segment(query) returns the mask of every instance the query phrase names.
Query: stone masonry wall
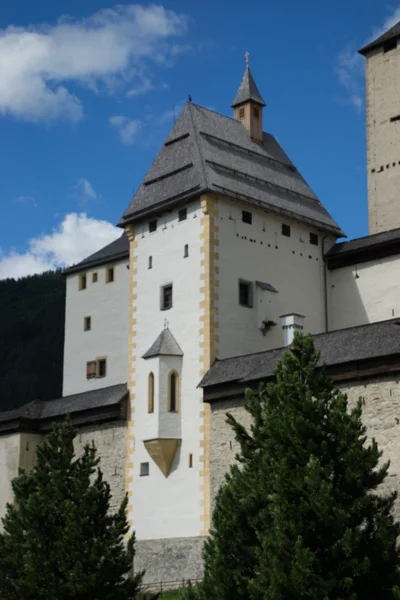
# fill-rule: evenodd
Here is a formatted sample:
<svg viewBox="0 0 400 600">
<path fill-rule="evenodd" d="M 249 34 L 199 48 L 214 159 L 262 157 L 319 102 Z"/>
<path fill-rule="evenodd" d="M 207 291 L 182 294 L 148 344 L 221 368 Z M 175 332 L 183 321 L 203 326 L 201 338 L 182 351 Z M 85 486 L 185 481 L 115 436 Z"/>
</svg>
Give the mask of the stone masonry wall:
<svg viewBox="0 0 400 600">
<path fill-rule="evenodd" d="M 382 460 L 390 459 L 391 463 L 388 476 L 383 489 L 390 490 L 396 489 L 400 491 L 400 377 L 387 376 L 370 380 L 351 382 L 339 387 L 348 394 L 350 408 L 355 405 L 359 397 L 363 397 L 365 402 L 363 415 L 368 431 L 368 435 L 375 438 L 383 454 Z M 234 439 L 231 428 L 226 422 L 226 413 L 230 412 L 233 416 L 247 427 L 250 425 L 251 419 L 244 409 L 242 400 L 228 401 L 212 403 L 210 463 L 211 467 L 211 496 L 213 505 L 216 494 L 228 467 L 234 460 L 238 447 Z M 395 515 L 400 520 L 400 500 L 396 504 Z"/>
</svg>

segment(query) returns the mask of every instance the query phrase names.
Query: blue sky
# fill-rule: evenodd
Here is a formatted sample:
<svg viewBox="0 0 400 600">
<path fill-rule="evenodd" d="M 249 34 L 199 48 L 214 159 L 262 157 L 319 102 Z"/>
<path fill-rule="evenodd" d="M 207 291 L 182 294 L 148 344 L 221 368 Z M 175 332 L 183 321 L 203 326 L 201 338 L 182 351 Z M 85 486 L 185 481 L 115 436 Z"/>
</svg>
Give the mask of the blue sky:
<svg viewBox="0 0 400 600">
<path fill-rule="evenodd" d="M 230 116 L 230 105 L 243 74 L 245 49 L 250 51 L 250 65 L 259 89 L 268 105 L 264 112 L 264 128 L 274 134 L 329 211 L 350 238 L 367 234 L 366 161 L 365 152 L 364 61 L 356 52 L 363 44 L 400 19 L 400 4 L 373 0 L 310 0 L 301 3 L 297 0 L 230 2 L 204 0 L 200 2 L 167 1 L 162 4 L 120 2 L 117 6 L 103 0 L 44 0 L 39 3 L 28 0 L 15 0 L 0 6 L 0 278 L 36 272 L 55 265 L 75 262 L 120 235 L 114 227 L 153 160 L 188 94 L 199 104 Z"/>
</svg>

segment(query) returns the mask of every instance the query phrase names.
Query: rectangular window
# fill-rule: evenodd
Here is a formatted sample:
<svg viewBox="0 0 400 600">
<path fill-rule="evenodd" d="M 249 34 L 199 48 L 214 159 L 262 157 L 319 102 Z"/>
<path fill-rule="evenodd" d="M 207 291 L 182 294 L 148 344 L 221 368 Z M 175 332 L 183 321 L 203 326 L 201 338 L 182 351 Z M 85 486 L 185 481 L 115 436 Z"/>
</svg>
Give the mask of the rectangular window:
<svg viewBox="0 0 400 600">
<path fill-rule="evenodd" d="M 246 307 L 253 307 L 253 287 L 252 283 L 247 281 L 239 280 L 239 305 Z"/>
<path fill-rule="evenodd" d="M 243 222 L 248 224 L 252 224 L 252 213 L 248 211 L 242 211 L 242 220 Z"/>
<path fill-rule="evenodd" d="M 86 274 L 80 274 L 79 277 L 79 290 L 85 290 L 87 287 L 87 278 Z"/>
<path fill-rule="evenodd" d="M 86 364 L 86 375 L 87 379 L 92 379 L 96 378 L 96 361 L 88 361 Z"/>
<path fill-rule="evenodd" d="M 181 221 L 186 220 L 187 218 L 187 207 L 180 209 L 178 213 L 178 220 Z"/>
<path fill-rule="evenodd" d="M 396 115 L 398 116 L 392 117 L 390 118 L 390 122 L 395 122 L 400 120 L 400 115 Z"/>
<path fill-rule="evenodd" d="M 96 283 L 98 280 L 98 273 L 96 272 L 95 271 L 92 275 L 92 283 Z"/>
<path fill-rule="evenodd" d="M 145 463 L 140 463 L 140 476 L 149 476 L 149 463 L 147 462 L 143 462 Z"/>
<path fill-rule="evenodd" d="M 114 267 L 110 267 L 106 269 L 106 283 L 114 282 Z"/>
<path fill-rule="evenodd" d="M 239 108 L 239 119 L 244 119 L 245 115 L 245 111 L 244 107 L 240 107 L 242 108 Z"/>
<path fill-rule="evenodd" d="M 259 118 L 259 108 L 255 107 L 253 107 L 253 114 L 254 118 L 258 120 Z"/>
<path fill-rule="evenodd" d="M 184 258 L 187 258 L 189 255 L 189 245 L 187 244 L 185 244 L 184 249 Z"/>
<path fill-rule="evenodd" d="M 172 284 L 168 284 L 170 285 L 163 286 L 161 292 L 161 310 L 168 310 L 172 308 L 173 302 L 173 288 Z"/>
<path fill-rule="evenodd" d="M 103 378 L 106 376 L 107 368 L 107 360 L 104 358 L 100 359 L 97 359 L 96 363 L 97 365 L 97 372 L 96 374 L 97 378 Z"/>
<path fill-rule="evenodd" d="M 383 47 L 383 52 L 386 53 L 393 50 L 397 48 L 397 39 L 393 39 L 386 42 Z"/>
<path fill-rule="evenodd" d="M 313 245 L 318 246 L 319 241 L 318 236 L 317 234 L 310 232 L 310 244 Z"/>
<path fill-rule="evenodd" d="M 193 455 L 191 452 L 189 455 L 189 459 L 188 464 L 189 468 L 193 468 Z"/>
<path fill-rule="evenodd" d="M 90 316 L 86 316 L 85 318 L 84 316 L 84 331 L 90 331 L 91 329 L 91 318 Z"/>
<path fill-rule="evenodd" d="M 286 224 L 282 224 L 282 229 L 281 231 L 283 236 L 290 237 L 291 235 L 291 228 L 290 226 Z"/>
<path fill-rule="evenodd" d="M 155 232 L 157 229 L 157 221 L 156 219 L 154 220 L 149 221 L 149 232 Z"/>
</svg>

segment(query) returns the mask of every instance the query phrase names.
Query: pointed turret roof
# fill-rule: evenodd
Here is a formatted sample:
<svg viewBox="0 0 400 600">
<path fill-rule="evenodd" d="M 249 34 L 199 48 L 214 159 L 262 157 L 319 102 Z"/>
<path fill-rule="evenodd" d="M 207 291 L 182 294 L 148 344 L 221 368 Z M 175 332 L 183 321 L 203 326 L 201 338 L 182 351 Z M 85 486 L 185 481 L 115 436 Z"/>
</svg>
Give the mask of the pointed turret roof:
<svg viewBox="0 0 400 600">
<path fill-rule="evenodd" d="M 395 39 L 400 38 L 400 21 L 397 23 L 376 39 L 365 46 L 359 50 L 359 53 L 365 56 L 368 52 L 390 41 Z"/>
<path fill-rule="evenodd" d="M 343 233 L 272 135 L 264 132 L 262 144 L 255 144 L 251 139 L 248 132 L 241 122 L 191 103 L 187 102 L 151 167 L 118 224 L 123 227 L 128 223 L 137 222 L 157 215 L 208 192 L 225 195 L 244 203 L 256 206 L 267 211 L 310 224 L 319 229 L 331 232 L 340 238 Z"/>
<path fill-rule="evenodd" d="M 256 102 L 262 106 L 266 106 L 266 105 L 257 87 L 253 77 L 250 69 L 248 65 L 246 65 L 245 71 L 240 85 L 233 102 L 231 106 L 234 108 L 239 105 L 251 101 Z"/>
<path fill-rule="evenodd" d="M 168 328 L 165 328 L 158 337 L 146 353 L 141 357 L 146 359 L 162 355 L 167 356 L 183 356 L 183 353 L 179 345 L 174 337 Z"/>
</svg>

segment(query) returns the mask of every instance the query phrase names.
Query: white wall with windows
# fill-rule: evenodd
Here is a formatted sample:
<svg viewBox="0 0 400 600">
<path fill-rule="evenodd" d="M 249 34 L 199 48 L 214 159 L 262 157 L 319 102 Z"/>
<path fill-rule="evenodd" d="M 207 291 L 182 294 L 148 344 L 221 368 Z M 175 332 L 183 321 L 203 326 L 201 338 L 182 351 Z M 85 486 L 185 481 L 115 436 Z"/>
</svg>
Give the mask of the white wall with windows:
<svg viewBox="0 0 400 600">
<path fill-rule="evenodd" d="M 133 481 L 132 486 L 133 524 L 138 540 L 199 536 L 202 527 L 201 520 L 200 468 L 199 455 L 201 432 L 202 391 L 196 388 L 200 380 L 200 347 L 199 343 L 201 270 L 200 259 L 200 222 L 201 216 L 200 201 L 187 204 L 186 212 L 175 209 L 151 220 L 135 226 L 135 238 L 138 244 L 137 248 L 136 327 L 135 343 L 137 355 L 134 409 L 135 437 Z M 181 440 L 167 478 L 163 474 L 146 449 L 144 442 L 156 438 L 172 438 Z M 146 359 L 142 358 L 163 330 L 166 325 L 182 350 L 183 356 L 162 356 Z M 168 408 L 170 373 L 177 373 L 178 395 L 178 410 L 172 412 Z M 149 373 L 154 373 L 154 413 L 148 413 L 148 395 Z"/>
<path fill-rule="evenodd" d="M 280 321 L 280 315 L 297 313 L 304 316 L 304 330 L 311 333 L 319 333 L 325 330 L 323 245 L 325 252 L 333 245 L 335 238 L 311 226 L 288 219 L 225 199 L 220 199 L 218 205 L 219 216 L 216 221 L 219 228 L 217 235 L 219 242 L 219 345 L 221 358 L 265 350 L 283 346 L 284 339 Z"/>
<path fill-rule="evenodd" d="M 112 264 L 106 264 L 78 273 L 67 275 L 65 323 L 63 396 L 122 383 L 127 382 L 128 313 L 129 281 L 128 259 Z"/>
</svg>

